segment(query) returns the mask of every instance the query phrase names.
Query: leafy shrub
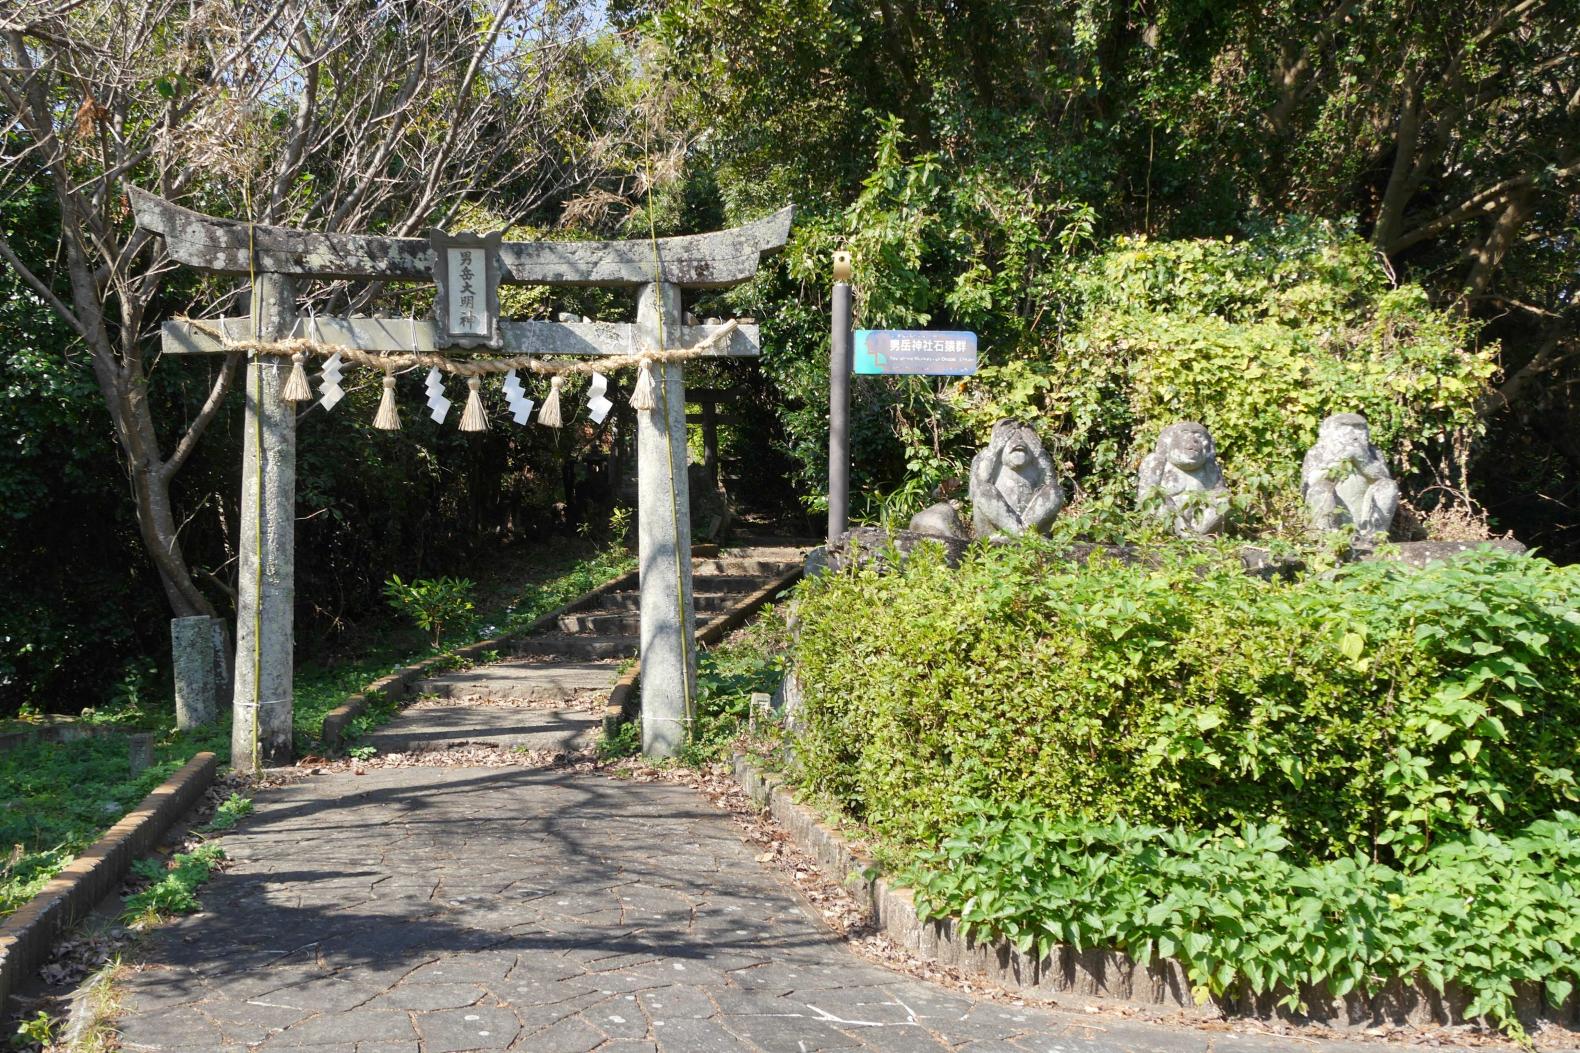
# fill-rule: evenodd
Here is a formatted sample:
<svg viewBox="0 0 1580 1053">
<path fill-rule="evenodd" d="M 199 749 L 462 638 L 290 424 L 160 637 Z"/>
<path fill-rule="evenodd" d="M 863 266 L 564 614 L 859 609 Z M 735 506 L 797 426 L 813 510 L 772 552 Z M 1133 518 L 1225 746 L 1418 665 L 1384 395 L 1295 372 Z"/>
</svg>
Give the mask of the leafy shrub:
<svg viewBox="0 0 1580 1053">
<path fill-rule="evenodd" d="M 226 856 L 220 844 L 209 842 L 188 853 L 175 854 L 167 866 L 155 859 L 139 860 L 132 868 L 135 875 L 150 882 L 149 886 L 125 899 L 122 917 L 128 924 L 145 924 L 170 915 L 194 912 L 201 908 L 195 890 L 206 882 Z"/>
<path fill-rule="evenodd" d="M 234 792 L 218 805 L 212 818 L 205 828 L 205 832 L 220 832 L 232 829 L 243 818 L 253 811 L 253 799 Z"/>
<path fill-rule="evenodd" d="M 1485 550 L 1420 571 L 1387 562 L 1364 562 L 1289 583 L 1250 578 L 1229 550 L 1162 546 L 1131 565 L 1097 554 L 1084 564 L 1059 558 L 1068 538 L 975 548 L 956 571 L 927 556 L 911 558 L 900 572 L 828 575 L 800 587 L 796 663 L 805 696 L 796 751 L 804 781 L 897 844 L 929 844 L 965 818 L 965 801 L 1026 802 L 1075 819 L 1161 824 L 1203 830 L 1276 822 L 1286 831 L 1296 858 L 1344 858 L 1355 852 L 1404 865 L 1436 841 L 1481 830 L 1510 835 L 1577 799 L 1573 762 L 1580 739 L 1580 569 Z"/>
<path fill-rule="evenodd" d="M 10 1044 L 15 1049 L 30 1049 L 49 1046 L 55 1042 L 56 1023 L 46 1011 L 38 1010 L 32 1018 L 22 1018 Z"/>
<path fill-rule="evenodd" d="M 392 575 L 385 584 L 384 592 L 389 605 L 412 620 L 417 626 L 429 632 L 431 645 L 436 649 L 441 647 L 444 629 L 472 613 L 474 607 L 469 595 L 474 586 L 470 580 L 445 577 L 404 582 L 398 575 Z"/>
<path fill-rule="evenodd" d="M 1055 945 L 1126 948 L 1136 959 L 1178 958 L 1195 987 L 1219 996 L 1244 982 L 1257 994 L 1283 988 L 1282 1004 L 1298 1009 L 1302 985 L 1325 987 L 1335 995 L 1376 988 L 1389 979 L 1421 977 L 1441 992 L 1448 981 L 1474 992 L 1466 1016 L 1486 1015 L 1514 1030 L 1515 983 L 1542 982 L 1552 1005 L 1560 1005 L 1580 979 L 1580 917 L 1572 907 L 1580 885 L 1580 818 L 1566 811 L 1533 823 L 1506 839 L 1482 832 L 1436 843 L 1402 871 L 1357 854 L 1304 866 L 1288 859 L 1285 831 L 1276 824 L 1249 825 L 1236 832 L 1206 834 L 1120 823 L 1097 825 L 1059 818 L 1026 805 L 978 806 L 932 851 L 924 852 L 900 878 L 915 887 L 919 911 L 929 917 L 958 917 L 970 934 L 1007 937 L 1021 950 L 1044 956 Z"/>
<path fill-rule="evenodd" d="M 614 760 L 639 755 L 642 749 L 640 720 L 636 719 L 620 724 L 612 735 L 606 732 L 598 741 L 596 751 L 600 760 Z"/>
</svg>

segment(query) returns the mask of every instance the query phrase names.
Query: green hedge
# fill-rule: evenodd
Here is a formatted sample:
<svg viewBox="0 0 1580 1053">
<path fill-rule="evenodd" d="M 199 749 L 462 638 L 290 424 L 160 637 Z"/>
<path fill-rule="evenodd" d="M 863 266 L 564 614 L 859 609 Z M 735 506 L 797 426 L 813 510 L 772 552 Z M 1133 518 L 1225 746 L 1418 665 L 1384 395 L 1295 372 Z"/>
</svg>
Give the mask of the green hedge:
<svg viewBox="0 0 1580 1053">
<path fill-rule="evenodd" d="M 899 574 L 832 574 L 799 590 L 796 662 L 805 695 L 796 754 L 804 780 L 896 845 L 930 845 L 969 815 L 969 801 L 1025 802 L 1070 819 L 1160 824 L 1204 831 L 1275 822 L 1284 827 L 1296 859 L 1338 858 L 1354 853 L 1404 864 L 1436 840 L 1480 829 L 1510 835 L 1577 799 L 1573 768 L 1580 734 L 1580 569 L 1488 550 L 1423 570 L 1370 561 L 1285 584 L 1248 577 L 1229 550 L 1161 546 L 1140 566 L 1098 556 L 1083 565 L 1059 560 L 1062 538 L 974 549 L 958 570 L 926 557 L 912 558 Z"/>
</svg>

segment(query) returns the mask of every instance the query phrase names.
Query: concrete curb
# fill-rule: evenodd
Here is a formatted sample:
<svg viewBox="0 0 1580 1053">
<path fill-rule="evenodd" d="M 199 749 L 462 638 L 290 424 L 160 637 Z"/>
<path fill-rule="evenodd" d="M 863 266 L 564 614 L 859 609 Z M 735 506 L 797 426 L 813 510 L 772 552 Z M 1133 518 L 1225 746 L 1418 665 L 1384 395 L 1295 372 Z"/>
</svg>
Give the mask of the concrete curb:
<svg viewBox="0 0 1580 1053">
<path fill-rule="evenodd" d="M 361 692 L 353 694 L 324 717 L 319 737 L 320 746 L 328 751 L 342 744 L 352 721 L 366 710 L 370 702 L 376 698 L 396 700 L 405 698 L 415 684 L 438 672 L 445 663 L 445 656 L 437 656 L 399 668 L 394 672 L 373 682 Z M 554 626 L 561 615 L 573 613 L 594 605 L 607 592 L 631 586 L 638 581 L 639 571 L 631 571 L 578 596 L 565 604 L 539 617 L 526 628 L 456 648 L 454 655 L 469 659 L 479 659 L 486 651 L 507 651 L 514 641 Z"/>
<path fill-rule="evenodd" d="M 696 643 L 699 648 L 711 647 L 748 620 L 782 592 L 803 578 L 804 567 L 798 565 L 749 595 L 708 622 L 697 632 Z M 636 717 L 640 699 L 636 686 L 640 678 L 640 660 L 623 674 L 612 688 L 604 712 L 603 723 L 605 734 L 611 734 L 623 723 Z"/>
<path fill-rule="evenodd" d="M 38 968 L 46 959 L 57 936 L 86 914 L 118 885 L 135 859 L 149 852 L 170 827 L 195 804 L 215 779 L 217 768 L 216 755 L 208 751 L 197 755 L 150 794 L 94 844 L 77 857 L 28 902 L 0 923 L 0 1013 L 4 1010 L 9 994 L 27 973 Z"/>
<path fill-rule="evenodd" d="M 1098 1004 L 1120 1004 L 1178 1011 L 1205 1020 L 1231 1016 L 1360 1030 L 1386 1025 L 1425 1027 L 1470 1023 L 1462 1013 L 1471 1001 L 1470 993 L 1450 983 L 1442 994 L 1423 981 L 1409 984 L 1396 981 L 1370 996 L 1356 991 L 1338 999 L 1321 987 L 1301 990 L 1308 1012 L 1301 1015 L 1275 1005 L 1285 991 L 1256 995 L 1246 989 L 1198 1006 L 1184 966 L 1173 958 L 1143 965 L 1120 951 L 1062 946 L 1038 961 L 1003 940 L 982 942 L 962 937 L 952 919 L 921 921 L 911 892 L 878 875 L 872 861 L 851 848 L 844 837 L 797 800 L 777 775 L 763 771 L 751 757 L 737 754 L 734 763 L 735 780 L 814 860 L 826 876 L 844 885 L 880 930 L 915 954 L 1013 991 L 1038 997 L 1071 996 Z M 1516 985 L 1518 1018 L 1528 1028 L 1545 1021 L 1570 1026 L 1580 1023 L 1580 993 L 1572 994 L 1557 1010 L 1549 1005 L 1539 984 Z"/>
</svg>

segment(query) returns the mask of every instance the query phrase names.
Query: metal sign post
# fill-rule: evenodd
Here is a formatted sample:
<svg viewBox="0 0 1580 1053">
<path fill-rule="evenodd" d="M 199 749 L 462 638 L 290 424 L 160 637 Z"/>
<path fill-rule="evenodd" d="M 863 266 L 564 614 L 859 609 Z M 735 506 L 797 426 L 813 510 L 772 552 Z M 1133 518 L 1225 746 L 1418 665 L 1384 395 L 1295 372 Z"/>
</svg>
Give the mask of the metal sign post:
<svg viewBox="0 0 1580 1053">
<path fill-rule="evenodd" d="M 838 544 L 848 528 L 850 456 L 849 427 L 852 362 L 851 259 L 849 252 L 836 252 L 834 256 L 834 273 L 830 367 L 828 545 Z"/>
</svg>

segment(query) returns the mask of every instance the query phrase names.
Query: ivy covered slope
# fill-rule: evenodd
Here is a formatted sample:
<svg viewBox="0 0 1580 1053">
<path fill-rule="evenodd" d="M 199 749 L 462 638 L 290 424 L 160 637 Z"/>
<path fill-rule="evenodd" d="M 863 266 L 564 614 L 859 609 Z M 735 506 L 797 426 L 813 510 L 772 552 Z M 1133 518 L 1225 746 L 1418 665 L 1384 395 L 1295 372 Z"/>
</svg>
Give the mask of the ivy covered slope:
<svg viewBox="0 0 1580 1053">
<path fill-rule="evenodd" d="M 1580 884 L 1575 759 L 1580 749 L 1580 569 L 1485 549 L 1423 570 L 1370 561 L 1284 583 L 1246 576 L 1231 551 L 1163 545 L 1132 565 L 1098 554 L 1085 564 L 1061 559 L 1068 537 L 975 548 L 958 570 L 918 556 L 897 573 L 827 575 L 801 587 L 795 660 L 805 695 L 796 750 L 802 782 L 869 825 L 899 861 L 921 864 L 911 875 L 933 913 L 960 915 L 1029 946 L 1067 941 L 1185 957 L 1199 986 L 1220 992 L 1242 977 L 1260 989 L 1293 979 L 1347 988 L 1410 972 L 1471 983 L 1493 1015 L 1511 1013 L 1514 979 L 1551 979 L 1556 998 L 1580 975 L 1571 912 Z M 1490 945 L 1485 954 L 1464 951 L 1470 937 Z"/>
</svg>

